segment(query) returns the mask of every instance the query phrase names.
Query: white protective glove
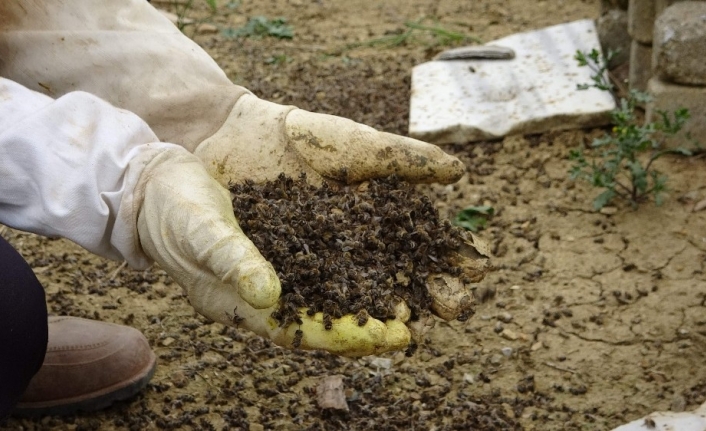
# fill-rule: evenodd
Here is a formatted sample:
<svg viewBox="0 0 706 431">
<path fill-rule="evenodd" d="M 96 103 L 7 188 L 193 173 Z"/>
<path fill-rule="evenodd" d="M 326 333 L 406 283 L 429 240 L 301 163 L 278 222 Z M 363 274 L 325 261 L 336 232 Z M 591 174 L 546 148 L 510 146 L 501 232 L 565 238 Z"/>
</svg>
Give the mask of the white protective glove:
<svg viewBox="0 0 706 431">
<path fill-rule="evenodd" d="M 280 296 L 279 282 L 273 270 L 239 228 L 233 214 L 229 193 L 208 174 L 199 159 L 179 146 L 160 142 L 145 123 L 132 113 L 118 109 L 88 93 L 74 92 L 55 100 L 0 77 L 0 180 L 0 223 L 44 235 L 65 237 L 102 256 L 126 260 L 134 267 L 143 268 L 153 259 L 161 263 L 180 285 L 184 286 L 195 309 L 216 321 L 233 324 L 233 310 L 242 320 L 241 325 L 284 346 L 291 346 L 296 329 L 305 331 L 300 347 L 356 356 L 405 347 L 409 341 L 409 333 L 403 321 L 393 320 L 386 324 L 372 320 L 360 328 L 350 315 L 340 319 L 331 331 L 324 330 L 320 315 L 305 319 L 301 328 L 282 328 L 271 317 Z"/>
<path fill-rule="evenodd" d="M 380 132 L 342 118 L 312 113 L 260 100 L 241 87 L 233 85 L 212 59 L 144 0 L 102 0 L 69 4 L 61 0 L 31 1 L 10 0 L 0 3 L 0 17 L 6 17 L 0 28 L 0 74 L 55 97 L 76 89 L 87 91 L 135 113 L 145 120 L 161 139 L 181 145 L 201 158 L 209 173 L 222 184 L 249 179 L 259 181 L 276 178 L 282 172 L 295 176 L 304 171 L 311 182 L 319 183 L 325 179 L 343 182 L 354 182 L 395 173 L 412 182 L 454 182 L 463 174 L 464 168 L 460 161 L 446 154 L 437 147 L 411 139 Z M 192 301 L 203 304 L 198 310 L 216 320 L 234 310 L 221 300 L 220 288 L 196 282 L 211 277 L 210 268 L 186 268 L 178 254 L 188 247 L 176 248 L 175 238 L 161 242 L 155 237 L 152 252 L 155 259 L 187 290 Z M 470 287 L 447 276 L 435 278 L 430 284 L 435 312 L 446 319 L 454 319 L 471 301 Z M 250 276 L 250 283 L 264 282 L 250 298 L 272 298 L 280 288 L 270 276 Z M 486 259 L 472 249 L 465 264 L 479 281 L 486 271 Z M 394 336 L 395 343 L 373 351 L 402 348 L 411 335 L 407 331 L 403 336 Z M 263 261 L 247 263 L 250 268 L 263 268 Z M 334 325 L 334 330 L 344 322 L 353 321 L 350 315 Z M 236 315 L 247 317 L 246 309 L 237 308 Z M 328 350 L 343 351 L 341 347 L 324 347 Z M 142 239 L 146 250 L 150 241 Z M 372 351 L 368 344 L 361 351 Z M 406 316 L 405 307 L 401 307 L 401 315 Z M 353 338 L 369 336 L 348 334 Z"/>
</svg>

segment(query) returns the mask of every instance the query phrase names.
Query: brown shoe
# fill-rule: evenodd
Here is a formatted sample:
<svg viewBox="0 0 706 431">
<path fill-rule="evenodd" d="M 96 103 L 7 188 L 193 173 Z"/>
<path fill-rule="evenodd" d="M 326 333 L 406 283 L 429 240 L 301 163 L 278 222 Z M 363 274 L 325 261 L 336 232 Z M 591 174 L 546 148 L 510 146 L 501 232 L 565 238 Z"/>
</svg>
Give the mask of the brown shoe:
<svg viewBox="0 0 706 431">
<path fill-rule="evenodd" d="M 79 318 L 49 316 L 49 338 L 47 351 L 43 364 L 38 373 L 34 376 L 13 413 L 19 415 L 54 415 L 69 414 L 79 410 L 90 411 L 106 407 L 115 401 L 131 397 L 147 385 L 155 370 L 156 358 L 143 334 L 134 328 Z"/>
</svg>

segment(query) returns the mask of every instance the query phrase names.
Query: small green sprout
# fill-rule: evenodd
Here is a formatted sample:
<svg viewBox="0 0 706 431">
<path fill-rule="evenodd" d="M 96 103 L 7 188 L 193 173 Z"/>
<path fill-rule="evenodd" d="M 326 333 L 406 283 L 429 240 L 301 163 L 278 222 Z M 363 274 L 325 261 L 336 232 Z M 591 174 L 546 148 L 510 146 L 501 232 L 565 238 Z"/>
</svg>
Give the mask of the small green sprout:
<svg viewBox="0 0 706 431">
<path fill-rule="evenodd" d="M 285 18 L 279 18 L 269 19 L 263 16 L 257 16 L 249 19 L 247 23 L 242 27 L 238 28 L 227 28 L 222 31 L 223 36 L 230 39 L 252 37 L 258 38 L 267 37 L 273 37 L 281 39 L 292 39 L 294 36 L 293 28 L 288 24 Z"/>
<path fill-rule="evenodd" d="M 472 232 L 477 232 L 485 227 L 488 221 L 494 214 L 494 208 L 489 206 L 469 206 L 460 211 L 453 220 L 453 224 L 454 224 Z"/>
</svg>

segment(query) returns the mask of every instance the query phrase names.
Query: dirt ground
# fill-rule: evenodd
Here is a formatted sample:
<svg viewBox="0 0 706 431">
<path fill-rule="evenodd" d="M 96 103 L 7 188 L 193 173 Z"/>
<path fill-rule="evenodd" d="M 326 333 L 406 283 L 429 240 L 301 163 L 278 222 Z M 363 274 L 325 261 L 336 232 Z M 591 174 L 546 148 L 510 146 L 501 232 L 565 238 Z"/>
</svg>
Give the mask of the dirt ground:
<svg viewBox="0 0 706 431">
<path fill-rule="evenodd" d="M 50 240 L 0 227 L 0 233 L 21 251 L 45 286 L 51 312 L 132 325 L 145 333 L 160 359 L 154 381 L 139 396 L 98 413 L 36 419 L 10 418 L 0 428 L 12 430 L 241 429 L 248 430 L 415 430 L 606 430 L 655 410 L 690 410 L 706 400 L 706 273 L 706 211 L 693 212 L 694 203 L 706 197 L 706 158 L 662 158 L 657 167 L 669 175 L 669 197 L 661 208 L 647 203 L 637 211 L 621 204 L 602 214 L 590 209 L 595 190 L 568 180 L 568 150 L 585 144 L 604 131 L 596 130 L 507 137 L 504 141 L 449 146 L 468 166 L 468 174 L 456 185 L 419 187 L 434 197 L 442 214 L 450 216 L 466 205 L 491 204 L 498 213 L 481 235 L 493 245 L 495 270 L 478 286 L 476 315 L 466 322 L 439 322 L 413 357 L 389 353 L 392 366 L 374 358 L 348 359 L 317 352 L 284 351 L 243 330 L 209 323 L 192 311 L 180 289 L 158 268 L 138 272 L 96 257 L 63 240 Z M 516 32 L 599 15 L 599 0 L 480 1 L 396 0 L 386 1 L 245 0 L 223 6 L 211 21 L 221 28 L 241 26 L 251 16 L 285 17 L 295 30 L 294 40 L 226 39 L 219 33 L 194 36 L 234 80 L 264 98 L 321 112 L 345 116 L 387 131 L 406 134 L 411 68 L 447 47 L 428 34 L 421 34 L 397 47 L 345 47 L 402 31 L 406 22 L 426 17 L 425 24 L 438 24 L 488 41 Z M 322 411 L 316 404 L 315 387 L 324 376 L 342 375 L 350 412 Z M 202 7 L 193 16 L 206 16 Z"/>
</svg>

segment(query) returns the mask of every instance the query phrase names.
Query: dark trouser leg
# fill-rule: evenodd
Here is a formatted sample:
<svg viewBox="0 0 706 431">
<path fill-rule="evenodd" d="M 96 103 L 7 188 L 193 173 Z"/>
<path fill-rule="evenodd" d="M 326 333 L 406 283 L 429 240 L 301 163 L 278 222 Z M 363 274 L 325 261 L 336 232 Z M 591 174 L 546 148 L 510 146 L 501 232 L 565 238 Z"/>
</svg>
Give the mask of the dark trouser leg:
<svg viewBox="0 0 706 431">
<path fill-rule="evenodd" d="M 42 365 L 47 346 L 48 333 L 46 304 L 44 290 L 27 263 L 9 243 L 0 236 L 0 419 L 6 416 L 18 401 L 32 378 Z"/>
</svg>

